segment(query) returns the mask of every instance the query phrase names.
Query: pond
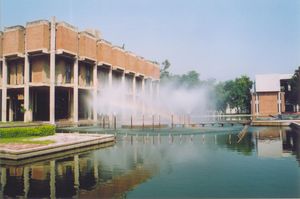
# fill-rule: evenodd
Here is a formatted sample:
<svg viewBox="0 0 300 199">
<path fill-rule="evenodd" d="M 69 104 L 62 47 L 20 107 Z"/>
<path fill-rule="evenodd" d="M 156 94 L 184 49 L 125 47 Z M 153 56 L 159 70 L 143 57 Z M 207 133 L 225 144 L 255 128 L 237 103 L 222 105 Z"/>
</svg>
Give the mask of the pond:
<svg viewBox="0 0 300 199">
<path fill-rule="evenodd" d="M 209 131 L 191 131 L 181 129 L 174 132 L 170 130 L 150 132 L 122 131 L 117 134 L 117 144 L 100 148 L 96 146 L 64 153 L 15 162 L 1 159 L 0 198 L 13 197 L 29 197 L 40 198 L 44 197 L 59 198 L 81 197 L 88 198 L 112 197 L 141 198 L 183 198 L 216 197 L 300 197 L 300 170 L 299 166 L 300 158 L 300 133 L 289 129 L 264 127 L 257 128 L 251 127 L 244 133 L 240 133 L 242 128 L 223 128 L 219 127 Z"/>
</svg>

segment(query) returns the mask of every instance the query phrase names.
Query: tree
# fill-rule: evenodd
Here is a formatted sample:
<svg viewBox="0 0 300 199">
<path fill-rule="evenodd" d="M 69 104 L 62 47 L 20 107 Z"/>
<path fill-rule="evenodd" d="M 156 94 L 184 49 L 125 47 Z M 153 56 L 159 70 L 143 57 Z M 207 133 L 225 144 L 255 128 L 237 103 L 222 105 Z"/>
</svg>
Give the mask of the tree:
<svg viewBox="0 0 300 199">
<path fill-rule="evenodd" d="M 190 71 L 186 74 L 181 75 L 180 78 L 180 84 L 188 88 L 200 87 L 198 86 L 200 86 L 200 82 L 199 73 L 193 70 L 194 71 Z"/>
<path fill-rule="evenodd" d="M 163 63 L 162 61 L 162 66 L 160 72 L 160 78 L 163 79 L 168 79 L 170 76 L 170 72 L 168 71 L 171 65 L 169 61 L 166 59 Z"/>
<path fill-rule="evenodd" d="M 290 79 L 291 91 L 291 103 L 300 105 L 300 65 L 298 69 L 299 70 L 296 70 L 291 80 Z"/>
<path fill-rule="evenodd" d="M 253 84 L 249 77 L 245 76 L 240 76 L 242 77 L 237 78 L 234 80 L 229 80 L 223 83 L 219 83 L 216 87 L 215 89 L 216 95 L 216 109 L 220 111 L 225 112 L 227 105 L 229 105 L 231 109 L 232 108 L 237 108 L 238 113 L 243 112 L 250 112 L 251 103 L 251 92 L 252 84 Z"/>
<path fill-rule="evenodd" d="M 224 82 L 221 82 L 217 84 L 214 88 L 214 96 L 216 108 L 217 111 L 225 112 L 226 111 L 227 103 L 228 103 L 227 100 L 228 96 L 227 98 L 228 93 L 224 88 Z"/>
</svg>

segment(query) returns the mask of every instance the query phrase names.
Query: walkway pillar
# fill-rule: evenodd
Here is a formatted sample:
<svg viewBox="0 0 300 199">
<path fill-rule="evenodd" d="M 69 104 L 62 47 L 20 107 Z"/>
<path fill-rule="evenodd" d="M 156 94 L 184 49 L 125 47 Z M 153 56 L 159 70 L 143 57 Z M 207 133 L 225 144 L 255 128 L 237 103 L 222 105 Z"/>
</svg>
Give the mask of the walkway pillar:
<svg viewBox="0 0 300 199">
<path fill-rule="evenodd" d="M 50 46 L 50 104 L 49 109 L 50 117 L 49 115 L 50 121 L 50 123 L 54 124 L 55 122 L 55 44 L 56 26 L 55 17 L 53 17 L 51 21 L 51 27 Z"/>
<path fill-rule="evenodd" d="M 98 89 L 97 91 L 98 87 L 98 76 L 97 67 L 97 63 L 96 61 L 93 67 L 93 108 L 92 106 L 93 112 L 93 119 L 96 123 L 98 119 L 97 105 L 98 95 L 97 97 Z"/>
<path fill-rule="evenodd" d="M 76 123 L 78 122 L 78 57 L 76 56 L 74 63 L 74 68 L 73 66 L 74 72 L 73 70 L 74 74 L 73 72 L 74 79 L 73 96 L 73 122 Z"/>
<path fill-rule="evenodd" d="M 2 122 L 6 122 L 7 120 L 6 116 L 7 110 L 7 66 L 6 59 L 7 58 L 3 57 L 2 66 L 2 105 L 1 103 L 2 109 Z"/>
<path fill-rule="evenodd" d="M 29 104 L 30 96 L 29 89 L 29 85 L 30 73 L 29 75 L 30 68 L 28 53 L 25 53 L 24 73 L 24 74 L 24 110 L 25 108 L 24 117 L 24 122 L 29 122 L 33 119 L 30 118 L 32 118 L 30 114 L 31 112 L 28 110 L 30 109 Z M 26 44 L 25 45 L 26 47 Z"/>
</svg>

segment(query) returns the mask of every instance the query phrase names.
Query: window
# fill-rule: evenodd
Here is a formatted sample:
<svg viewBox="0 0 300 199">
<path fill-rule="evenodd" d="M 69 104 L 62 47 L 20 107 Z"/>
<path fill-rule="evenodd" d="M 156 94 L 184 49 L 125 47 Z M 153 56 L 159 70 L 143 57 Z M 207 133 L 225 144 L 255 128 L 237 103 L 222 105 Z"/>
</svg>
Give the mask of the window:
<svg viewBox="0 0 300 199">
<path fill-rule="evenodd" d="M 91 80 L 91 75 L 90 68 L 87 64 L 85 67 L 86 67 L 86 85 L 89 86 L 90 86 Z"/>
<path fill-rule="evenodd" d="M 66 82 L 64 83 L 71 83 L 71 67 L 68 63 L 68 65 L 66 65 L 66 74 L 65 72 Z"/>
</svg>

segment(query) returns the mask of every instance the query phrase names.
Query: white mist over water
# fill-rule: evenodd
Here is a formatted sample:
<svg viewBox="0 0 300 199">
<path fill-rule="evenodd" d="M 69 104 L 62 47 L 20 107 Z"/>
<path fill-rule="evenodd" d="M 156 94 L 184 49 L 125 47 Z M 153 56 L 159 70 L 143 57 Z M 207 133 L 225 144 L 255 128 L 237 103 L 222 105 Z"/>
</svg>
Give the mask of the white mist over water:
<svg viewBox="0 0 300 199">
<path fill-rule="evenodd" d="M 157 96 L 158 89 L 153 86 L 153 93 L 151 98 L 150 89 L 145 82 L 145 92 L 143 93 L 140 85 L 136 85 L 136 99 L 133 98 L 133 89 L 132 82 L 128 81 L 117 81 L 119 84 L 113 84 L 110 86 L 106 86 L 100 90 L 100 94 L 97 96 L 96 105 L 97 111 L 100 116 L 110 116 L 114 115 L 118 117 L 118 120 L 122 119 L 122 123 L 128 123 L 133 116 L 136 124 L 137 123 L 141 124 L 141 120 L 145 120 L 145 124 L 151 124 L 154 116 L 157 124 L 158 119 L 163 123 L 171 123 L 172 114 L 175 123 L 188 119 L 183 117 L 194 115 L 207 115 L 211 108 L 211 100 L 209 97 L 210 89 L 207 87 L 188 88 L 184 86 L 178 86 L 178 84 L 170 83 L 159 86 L 159 93 Z"/>
</svg>

